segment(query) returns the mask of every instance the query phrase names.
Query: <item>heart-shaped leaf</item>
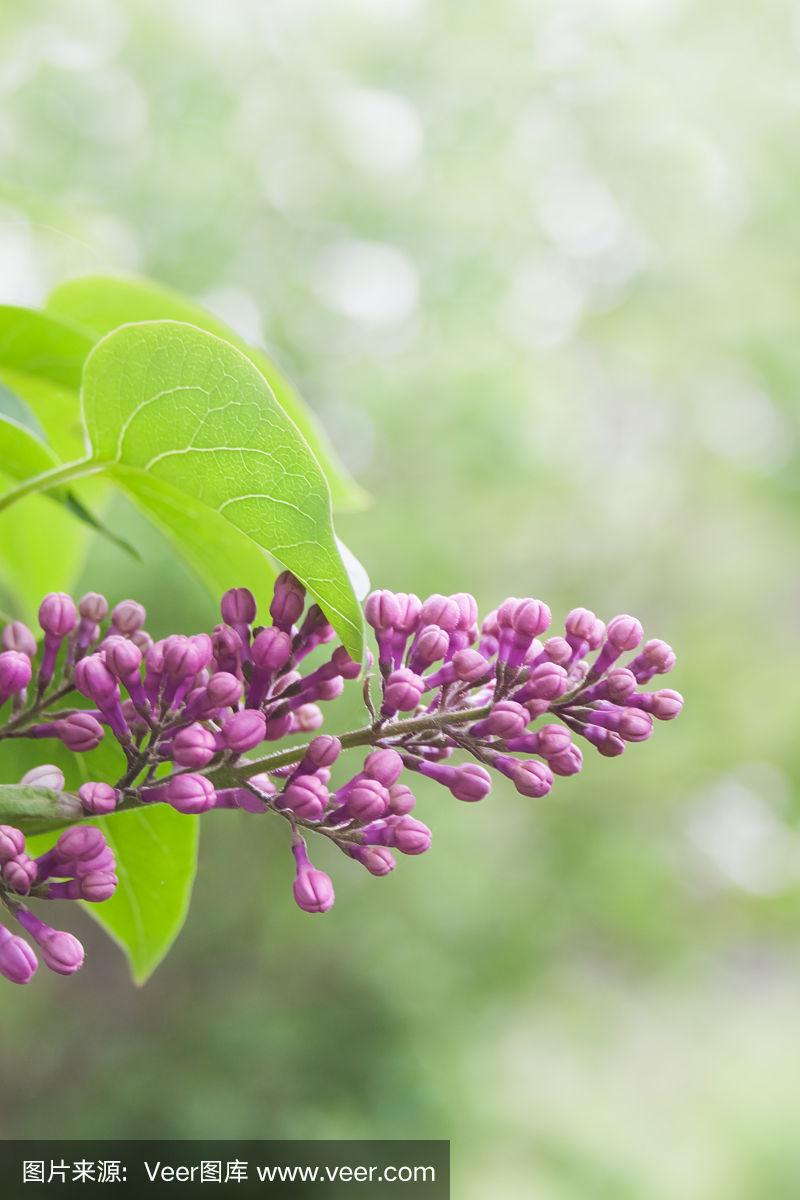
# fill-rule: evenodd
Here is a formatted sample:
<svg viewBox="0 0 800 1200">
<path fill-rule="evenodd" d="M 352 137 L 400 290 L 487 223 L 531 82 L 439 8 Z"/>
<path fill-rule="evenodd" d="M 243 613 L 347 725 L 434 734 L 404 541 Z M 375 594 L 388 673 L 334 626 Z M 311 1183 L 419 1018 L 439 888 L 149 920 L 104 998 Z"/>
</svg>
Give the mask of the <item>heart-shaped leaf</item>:
<svg viewBox="0 0 800 1200">
<path fill-rule="evenodd" d="M 221 519 L 253 542 L 255 555 L 267 551 L 302 580 L 321 605 L 352 655 L 360 659 L 364 645 L 361 613 L 333 534 L 329 491 L 318 464 L 297 429 L 281 408 L 263 376 L 239 350 L 213 335 L 181 322 L 161 321 L 124 326 L 102 339 L 86 361 L 82 397 L 84 417 L 92 454 L 84 473 L 105 472 L 137 500 L 143 488 L 158 493 L 162 522 L 179 540 L 185 532 L 187 510 L 203 536 L 197 550 L 205 544 L 205 523 L 211 540 L 217 537 Z M 180 519 L 163 502 L 168 490 L 174 503 L 184 499 Z"/>
<path fill-rule="evenodd" d="M 223 322 L 198 304 L 167 288 L 148 279 L 128 277 L 87 276 L 65 282 L 56 287 L 47 302 L 47 312 L 103 335 L 124 324 L 165 319 L 186 322 L 222 338 L 235 346 L 249 358 L 268 382 L 276 399 L 297 426 L 317 459 L 328 481 L 334 506 L 338 509 L 354 509 L 363 507 L 367 496 L 346 470 L 322 427 L 291 384 L 264 350 L 250 345 Z"/>
</svg>

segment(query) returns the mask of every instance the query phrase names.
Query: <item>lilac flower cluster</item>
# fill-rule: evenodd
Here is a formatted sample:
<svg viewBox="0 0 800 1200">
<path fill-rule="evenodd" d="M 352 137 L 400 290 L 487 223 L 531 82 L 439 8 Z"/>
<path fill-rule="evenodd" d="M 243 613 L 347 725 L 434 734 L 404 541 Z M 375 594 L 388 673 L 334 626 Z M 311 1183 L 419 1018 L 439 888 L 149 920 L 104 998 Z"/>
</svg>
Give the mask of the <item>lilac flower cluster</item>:
<svg viewBox="0 0 800 1200">
<path fill-rule="evenodd" d="M 200 814 L 215 808 L 274 813 L 289 822 L 296 869 L 293 898 L 305 912 L 324 913 L 334 904 L 333 881 L 311 863 L 305 837 L 316 832 L 377 877 L 395 869 L 395 853 L 417 855 L 431 847 L 431 830 L 413 815 L 416 799 L 407 781 L 419 774 L 444 786 L 457 800 L 476 803 L 490 794 L 493 771 L 508 778 L 523 796 L 546 796 L 556 775 L 574 775 L 583 766 L 579 738 L 609 757 L 650 736 L 655 722 L 678 716 L 683 698 L 673 690 L 642 691 L 642 685 L 673 668 L 676 655 L 662 640 L 645 641 L 638 620 L 618 615 L 606 625 L 586 608 L 568 613 L 563 634 L 549 636 L 551 610 L 536 599 L 508 599 L 479 624 L 476 601 L 466 593 L 419 597 L 382 590 L 370 594 L 364 612 L 377 642 L 377 674 L 370 654 L 362 689 L 369 723 L 338 736 L 319 732 L 308 741 L 264 753 L 269 744 L 321 728 L 323 702 L 335 699 L 363 670 L 340 645 L 309 671 L 305 659 L 335 639 L 334 629 L 297 580 L 286 571 L 276 580 L 267 624 L 258 624 L 256 600 L 246 588 L 231 589 L 221 598 L 221 621 L 210 634 L 175 635 L 154 642 L 144 629 L 145 610 L 127 599 L 111 611 L 105 598 L 91 592 L 77 604 L 65 593 L 46 596 L 39 611 L 43 647 L 19 621 L 5 626 L 0 657 L 0 707 L 10 704 L 0 737 L 57 739 L 76 753 L 92 751 L 110 733 L 125 758 L 119 779 L 85 782 L 75 799 L 79 815 L 97 816 L 152 803 L 166 803 L 182 814 Z M 68 974 L 83 960 L 75 939 L 42 926 L 18 898 L 104 900 L 116 887 L 113 858 L 99 829 L 79 824 L 66 830 L 47 854 L 31 860 L 19 829 L 0 827 L 0 898 L 40 946 L 47 965 Z M 15 982 L 26 982 L 36 965 L 30 946 L 4 930 L 0 935 L 0 970 Z M 331 783 L 343 750 L 365 749 L 357 769 L 341 782 Z M 39 768 L 58 792 L 65 782 L 54 767 Z M 66 706 L 82 696 L 89 706 Z M 460 750 L 470 761 L 452 761 Z"/>
</svg>

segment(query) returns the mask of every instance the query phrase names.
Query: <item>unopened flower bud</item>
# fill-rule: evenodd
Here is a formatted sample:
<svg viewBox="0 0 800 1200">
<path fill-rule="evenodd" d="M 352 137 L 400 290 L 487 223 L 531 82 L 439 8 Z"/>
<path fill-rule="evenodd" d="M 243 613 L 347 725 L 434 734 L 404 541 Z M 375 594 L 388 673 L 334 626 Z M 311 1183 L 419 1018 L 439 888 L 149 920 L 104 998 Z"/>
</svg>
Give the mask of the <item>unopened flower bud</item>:
<svg viewBox="0 0 800 1200">
<path fill-rule="evenodd" d="M 461 613 L 459 605 L 454 597 L 449 597 L 438 594 L 433 594 L 426 599 L 422 605 L 420 612 L 420 620 L 423 626 L 428 626 L 438 627 L 447 634 L 454 632 L 458 627 L 461 620 Z M 438 654 L 436 658 L 443 656 Z"/>
<path fill-rule="evenodd" d="M 79 711 L 53 723 L 52 730 L 67 748 L 77 753 L 84 753 L 92 751 L 100 744 L 104 737 L 104 731 L 101 724 L 90 713 Z"/>
<path fill-rule="evenodd" d="M 30 629 L 22 621 L 13 621 L 4 627 L 2 635 L 2 645 L 4 650 L 15 651 L 25 654 L 31 659 L 36 656 L 37 648 L 36 640 Z"/>
<path fill-rule="evenodd" d="M 376 820 L 383 816 L 387 813 L 389 805 L 389 795 L 387 789 L 375 779 L 365 778 L 355 783 L 348 793 L 346 804 L 348 813 L 356 820 L 364 822 Z"/>
<path fill-rule="evenodd" d="M 209 763 L 217 751 L 217 743 L 214 733 L 198 723 L 193 723 L 177 732 L 173 740 L 171 757 L 180 766 L 194 770 L 200 769 Z"/>
<path fill-rule="evenodd" d="M 292 811 L 302 819 L 310 821 L 320 821 L 324 815 L 328 799 L 328 791 L 326 785 L 316 775 L 301 775 L 290 783 L 277 801 L 278 807 Z"/>
<path fill-rule="evenodd" d="M 236 753 L 243 753 L 252 749 L 266 739 L 266 718 L 260 711 L 252 709 L 244 709 L 229 716 L 222 727 L 222 740 L 227 748 Z"/>
<path fill-rule="evenodd" d="M 141 604 L 129 598 L 118 603 L 112 611 L 111 619 L 114 629 L 125 635 L 129 636 L 143 628 L 146 618 L 146 610 Z"/>
<path fill-rule="evenodd" d="M 2 868 L 2 880 L 11 890 L 26 896 L 37 879 L 37 864 L 24 852 L 5 862 Z"/>
<path fill-rule="evenodd" d="M 88 592 L 79 600 L 78 609 L 81 617 L 88 621 L 98 624 L 105 619 L 109 611 L 108 601 L 103 595 L 93 592 Z"/>
<path fill-rule="evenodd" d="M 74 601 L 67 593 L 50 593 L 41 603 L 38 614 L 40 625 L 46 635 L 60 639 L 72 632 L 78 622 L 78 613 Z"/>
<path fill-rule="evenodd" d="M 283 571 L 275 581 L 273 598 L 270 607 L 270 612 L 274 625 L 288 633 L 301 616 L 305 605 L 305 589 L 290 571 Z"/>
<path fill-rule="evenodd" d="M 189 815 L 200 814 L 214 807 L 216 797 L 213 785 L 207 777 L 197 774 L 181 774 L 173 777 L 167 782 L 164 794 L 165 801 L 179 812 Z"/>
<path fill-rule="evenodd" d="M 296 875 L 293 885 L 294 898 L 299 907 L 308 913 L 324 913 L 334 905 L 335 895 L 332 882 L 327 874 L 314 868 L 309 858 L 305 842 L 297 835 L 291 848 L 296 862 Z"/>
<path fill-rule="evenodd" d="M 93 815 L 105 815 L 115 810 L 117 803 L 117 791 L 106 782 L 86 782 L 79 788 L 78 793 L 84 811 Z"/>
<path fill-rule="evenodd" d="M 284 667 L 291 657 L 292 649 L 291 639 L 286 632 L 273 626 L 261 630 L 254 639 L 251 650 L 251 655 L 254 666 L 268 672 L 273 673 Z"/>
<path fill-rule="evenodd" d="M 504 740 L 523 734 L 530 720 L 528 712 L 522 705 L 512 700 L 503 700 L 496 703 L 488 716 L 470 728 L 471 736 L 481 738 L 488 736 L 495 736 Z"/>
<path fill-rule="evenodd" d="M 243 689 L 241 681 L 228 672 L 220 671 L 211 676 L 205 688 L 205 692 L 210 709 L 221 709 L 236 706 L 241 698 Z"/>
<path fill-rule="evenodd" d="M 42 958 L 48 968 L 59 974 L 72 975 L 83 965 L 84 951 L 80 942 L 70 933 L 56 930 L 48 926 L 27 909 L 21 908 L 17 914 L 18 920 L 31 935 L 40 947 Z"/>
<path fill-rule="evenodd" d="M 38 963 L 34 952 L 24 939 L 14 935 L 5 927 L 0 924 L 0 973 L 12 983 L 23 985 L 29 982 L 37 970 Z"/>
<path fill-rule="evenodd" d="M 32 677 L 32 669 L 30 660 L 26 654 L 19 651 L 8 650 L 0 653 L 0 706 L 10 697 L 22 691 L 28 686 Z"/>
<path fill-rule="evenodd" d="M 388 847 L 347 844 L 346 849 L 347 854 L 362 865 L 373 875 L 377 877 L 383 877 L 395 869 L 396 861 Z"/>
<path fill-rule="evenodd" d="M 491 792 L 491 778 L 488 771 L 476 763 L 468 763 L 455 768 L 455 778 L 450 787 L 450 791 L 455 798 L 465 802 L 476 802 L 484 799 Z"/>
<path fill-rule="evenodd" d="M 403 769 L 403 761 L 399 753 L 394 749 L 387 747 L 372 751 L 365 759 L 363 767 L 363 772 L 365 776 L 378 782 L 388 789 L 398 780 Z"/>
<path fill-rule="evenodd" d="M 393 715 L 397 712 L 409 712 L 414 710 L 419 704 L 422 693 L 425 688 L 425 683 L 421 678 L 407 668 L 399 668 L 388 675 L 384 688 L 384 702 L 381 712 L 387 716 Z"/>
<path fill-rule="evenodd" d="M 388 791 L 389 797 L 389 812 L 394 815 L 399 816 L 404 816 L 411 812 L 415 808 L 416 802 L 416 798 L 413 792 L 404 784 L 398 782 L 389 787 Z"/>
<path fill-rule="evenodd" d="M 548 759 L 548 765 L 553 773 L 563 776 L 569 776 L 579 773 L 582 768 L 583 757 L 579 747 L 572 743 L 565 751 Z"/>
<path fill-rule="evenodd" d="M 56 766 L 52 764 L 41 764 L 25 773 L 20 782 L 32 786 L 46 788 L 56 791 L 62 791 L 65 783 L 63 772 Z"/>
<path fill-rule="evenodd" d="M 7 825 L 0 825 L 0 866 L 24 853 L 25 849 L 25 838 L 23 832 L 15 827 Z"/>
</svg>

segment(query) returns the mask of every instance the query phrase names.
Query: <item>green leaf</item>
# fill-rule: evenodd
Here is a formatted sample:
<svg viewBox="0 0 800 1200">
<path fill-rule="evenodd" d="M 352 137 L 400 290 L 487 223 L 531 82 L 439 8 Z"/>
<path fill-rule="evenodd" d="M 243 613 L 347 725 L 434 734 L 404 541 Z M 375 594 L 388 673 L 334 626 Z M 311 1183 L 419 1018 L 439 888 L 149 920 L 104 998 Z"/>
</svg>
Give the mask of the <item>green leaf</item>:
<svg viewBox="0 0 800 1200">
<path fill-rule="evenodd" d="M 84 361 L 95 339 L 91 333 L 72 322 L 50 314 L 16 306 L 0 305 L 0 367 L 24 375 L 44 380 L 54 385 L 78 391 Z"/>
<path fill-rule="evenodd" d="M 23 480 L 50 470 L 59 460 L 50 448 L 26 426 L 6 416 L 0 416 L 0 463 L 4 472 L 16 480 Z"/>
<path fill-rule="evenodd" d="M 335 508 L 356 509 L 364 506 L 366 495 L 345 469 L 322 427 L 291 384 L 264 350 L 249 345 L 224 323 L 199 305 L 172 290 L 146 279 L 88 276 L 65 282 L 57 287 L 47 301 L 48 313 L 57 314 L 99 334 L 105 334 L 124 324 L 165 319 L 189 323 L 234 345 L 251 360 L 268 382 L 276 399 L 300 430 L 318 461 L 327 479 Z"/>
<path fill-rule="evenodd" d="M 363 648 L 362 616 L 333 534 L 328 487 L 314 456 L 277 401 L 263 376 L 239 350 L 213 335 L 179 322 L 160 321 L 124 326 L 102 339 L 87 359 L 82 396 L 84 417 L 93 457 L 74 471 L 74 477 L 103 470 L 136 499 L 150 479 L 168 486 L 157 489 L 162 521 L 179 540 L 187 522 L 164 503 L 168 487 L 174 504 L 182 492 L 185 512 L 203 533 L 197 549 L 202 550 L 206 521 L 210 538 L 214 543 L 221 533 L 220 518 L 255 544 L 255 554 L 270 553 L 302 580 L 329 617 L 352 656 L 361 659 Z"/>
<path fill-rule="evenodd" d="M 101 828 L 116 856 L 119 885 L 113 897 L 101 904 L 87 904 L 83 906 L 122 949 L 128 958 L 133 979 L 139 985 L 144 984 L 167 954 L 183 926 L 188 912 L 196 870 L 199 835 L 199 818 L 180 814 L 166 805 L 158 804 L 146 809 L 124 812 L 93 822 Z"/>
<path fill-rule="evenodd" d="M 0 824 L 12 824 L 27 834 L 41 833 L 49 829 L 56 829 L 81 817 L 81 806 L 77 796 L 47 788 L 23 784 L 0 784 Z"/>
</svg>

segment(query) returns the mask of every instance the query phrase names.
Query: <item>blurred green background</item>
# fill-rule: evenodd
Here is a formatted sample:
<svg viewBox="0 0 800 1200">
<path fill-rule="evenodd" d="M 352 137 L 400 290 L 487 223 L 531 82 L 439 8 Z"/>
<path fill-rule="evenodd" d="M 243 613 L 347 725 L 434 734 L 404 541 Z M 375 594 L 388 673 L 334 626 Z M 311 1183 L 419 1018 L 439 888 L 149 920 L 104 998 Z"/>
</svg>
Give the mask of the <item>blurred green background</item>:
<svg viewBox="0 0 800 1200">
<path fill-rule="evenodd" d="M 143 992 L 132 989 L 120 953 L 81 917 L 90 957 L 80 977 L 0 990 L 0 1136 L 451 1137 L 458 1200 L 786 1200 L 800 1196 L 800 822 L 797 677 L 800 666 L 797 458 L 800 302 L 800 11 L 795 4 L 665 0 L 508 0 L 492 5 L 452 0 L 6 0 L 0 11 L 0 300 L 36 304 L 57 279 L 98 270 L 142 271 L 196 295 L 248 337 L 264 341 L 298 383 L 374 502 L 337 525 L 379 585 L 420 592 L 473 589 L 485 610 L 509 593 L 545 597 L 558 615 L 581 603 L 607 616 L 630 610 L 679 651 L 674 683 L 688 698 L 684 717 L 615 762 L 588 755 L 585 771 L 537 803 L 499 785 L 486 804 L 461 806 L 439 789 L 418 790 L 436 847 L 383 881 L 318 852 L 337 879 L 337 907 L 322 921 L 294 909 L 284 831 L 221 815 L 206 819 L 195 905 L 176 949 Z M 93 543 L 77 585 L 145 599 L 154 633 L 213 622 L 214 605 L 141 522 L 120 506 L 115 519 L 143 547 L 143 566 Z"/>
</svg>

